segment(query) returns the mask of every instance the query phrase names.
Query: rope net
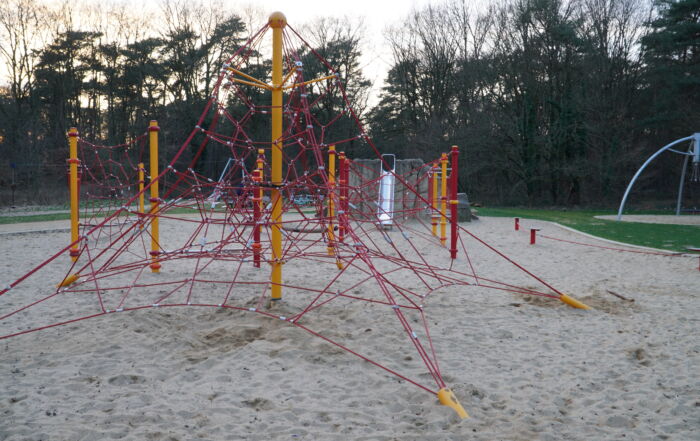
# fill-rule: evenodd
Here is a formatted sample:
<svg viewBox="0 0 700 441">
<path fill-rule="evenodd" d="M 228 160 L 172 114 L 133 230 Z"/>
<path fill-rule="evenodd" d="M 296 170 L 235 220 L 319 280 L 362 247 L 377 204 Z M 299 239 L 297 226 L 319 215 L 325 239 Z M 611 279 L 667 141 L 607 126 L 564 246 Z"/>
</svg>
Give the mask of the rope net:
<svg viewBox="0 0 700 441">
<path fill-rule="evenodd" d="M 423 307 L 434 294 L 449 292 L 464 294 L 473 289 L 559 298 L 560 292 L 463 227 L 458 226 L 458 259 L 450 259 L 449 252 L 431 232 L 430 218 L 434 213 L 427 179 L 437 162 L 420 165 L 403 174 L 391 170 L 398 196 L 390 213 L 383 212 L 379 204 L 380 166 L 388 168 L 348 101 L 343 78 L 288 25 L 284 30 L 285 94 L 283 108 L 283 184 L 271 183 L 270 92 L 251 76 L 242 76 L 252 55 L 260 52 L 266 25 L 226 62 L 201 116 L 182 145 L 158 176 L 153 176 L 141 192 L 147 194 L 156 181 L 161 183 L 162 193 L 154 208 L 139 214 L 134 186 L 138 162 L 149 162 L 143 156 L 145 136 L 117 149 L 101 149 L 82 141 L 82 158 L 88 158 L 91 150 L 99 160 L 85 165 L 83 195 L 94 195 L 93 214 L 83 225 L 78 243 L 79 258 L 70 264 L 68 245 L 0 291 L 0 339 L 87 319 L 148 308 L 189 307 L 224 308 L 267 317 L 306 331 L 431 393 L 446 387 Z M 283 300 L 269 307 L 273 223 L 270 190 L 281 191 L 282 225 Z M 352 346 L 352 335 L 365 330 L 367 324 L 398 328 L 405 339 L 392 349 Z M 333 323 L 333 332 L 324 330 L 325 313 L 359 305 L 359 316 Z M 360 149 L 376 153 L 375 167 L 340 154 Z M 62 288 L 44 284 L 43 292 L 27 287 L 29 279 L 66 281 Z M 408 368 L 389 354 L 419 354 Z M 492 256 L 486 261 L 472 259 L 469 252 L 476 247 Z M 197 166 L 204 159 L 221 164 L 216 171 Z M 392 228 L 388 231 L 379 219 L 383 213 L 391 215 Z M 161 228 L 158 240 L 151 230 L 156 218 Z M 155 259 L 161 267 L 159 274 L 151 271 Z M 338 166 L 330 169 L 331 156 Z M 306 83 L 321 76 L 322 81 Z"/>
<path fill-rule="evenodd" d="M 79 138 L 77 143 L 80 162 L 78 169 L 78 177 L 80 198 L 80 235 L 84 235 L 93 228 L 100 225 L 98 232 L 91 244 L 94 248 L 109 244 L 109 239 L 116 236 L 127 226 L 137 221 L 140 214 L 138 206 L 134 205 L 128 210 L 119 210 L 138 194 L 144 183 L 140 180 L 139 171 L 146 173 L 142 166 L 147 160 L 147 134 L 145 133 L 126 143 L 110 146 L 91 143 L 84 139 Z M 103 222 L 107 217 L 111 217 L 110 222 Z M 137 198 L 134 202 L 139 203 Z"/>
</svg>

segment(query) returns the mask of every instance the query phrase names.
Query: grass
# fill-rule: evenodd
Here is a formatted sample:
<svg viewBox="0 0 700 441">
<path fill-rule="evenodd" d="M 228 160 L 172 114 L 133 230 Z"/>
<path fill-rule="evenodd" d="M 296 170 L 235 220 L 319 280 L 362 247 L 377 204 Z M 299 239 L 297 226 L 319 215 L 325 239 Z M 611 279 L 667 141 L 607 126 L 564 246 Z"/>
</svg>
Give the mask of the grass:
<svg viewBox="0 0 700 441">
<path fill-rule="evenodd" d="M 6 224 L 23 223 L 39 222 L 61 220 L 70 220 L 70 213 L 65 211 L 65 208 L 56 208 L 50 207 L 45 210 L 32 207 L 34 208 L 28 211 L 45 211 L 64 210 L 56 213 L 46 213 L 31 215 L 33 214 L 20 215 L 4 216 L 0 215 L 0 225 Z M 195 212 L 193 208 L 180 207 L 178 208 L 172 208 L 168 210 L 168 214 L 187 214 Z M 306 214 L 314 214 L 316 210 L 303 207 L 302 206 L 301 211 Z M 216 209 L 217 212 L 222 212 L 222 209 Z"/>
<path fill-rule="evenodd" d="M 600 210 L 557 210 L 510 208 L 479 207 L 477 212 L 483 216 L 506 217 L 518 217 L 526 219 L 536 219 L 556 222 L 565 226 L 596 236 L 620 242 L 674 251 L 685 251 L 686 246 L 700 247 L 700 228 L 696 226 L 673 225 L 624 222 L 596 219 L 596 215 L 608 215 L 616 213 Z M 0 224 L 35 222 L 70 219 L 70 214 L 66 212 L 16 216 L 0 216 Z M 170 213 L 191 213 L 193 209 L 187 208 L 172 209 Z M 669 211 L 643 211 L 635 214 L 669 214 Z"/>
<path fill-rule="evenodd" d="M 32 222 L 38 222 L 58 220 L 65 220 L 70 219 L 70 213 L 52 213 L 50 214 L 29 215 L 15 216 L 0 216 L 0 225 L 5 224 L 23 223 Z"/>
<path fill-rule="evenodd" d="M 595 216 L 617 214 L 611 211 L 593 210 L 558 210 L 480 207 L 476 209 L 481 216 L 507 217 L 516 217 L 552 221 L 579 231 L 607 239 L 625 243 L 675 251 L 686 251 L 685 246 L 691 246 L 700 247 L 700 228 L 696 226 L 656 224 L 629 222 L 619 222 L 612 220 L 603 220 L 595 218 Z M 646 211 L 644 212 L 636 212 L 633 214 L 669 214 L 669 211 Z"/>
</svg>

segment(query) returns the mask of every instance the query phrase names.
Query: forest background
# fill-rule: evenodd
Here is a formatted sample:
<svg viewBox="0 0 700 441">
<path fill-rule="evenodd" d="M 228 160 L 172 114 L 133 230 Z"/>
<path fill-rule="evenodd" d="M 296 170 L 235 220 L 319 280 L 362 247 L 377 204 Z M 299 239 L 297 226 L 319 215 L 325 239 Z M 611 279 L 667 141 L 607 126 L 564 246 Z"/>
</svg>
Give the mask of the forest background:
<svg viewBox="0 0 700 441">
<path fill-rule="evenodd" d="M 312 46 L 335 66 L 355 108 L 382 152 L 431 161 L 455 144 L 461 148 L 459 189 L 478 202 L 503 205 L 614 207 L 634 172 L 650 154 L 671 141 L 700 130 L 700 0 L 501 0 L 476 9 L 463 0 L 450 0 L 418 8 L 386 27 L 385 38 L 393 58 L 378 97 L 362 70 L 363 28 L 361 21 L 339 17 L 317 18 L 299 28 Z M 6 0 L 0 7 L 0 146 L 0 207 L 14 203 L 60 204 L 67 200 L 67 128 L 77 126 L 83 138 L 102 144 L 120 144 L 144 132 L 149 120 L 158 119 L 161 130 L 161 159 L 168 159 L 190 132 L 212 90 L 223 63 L 267 18 L 259 9 L 238 7 L 230 2 L 163 0 L 153 14 L 115 3 L 109 6 L 35 0 Z M 632 201 L 647 207 L 671 207 L 680 177 L 681 159 L 669 153 L 645 173 Z M 197 162 L 198 171 L 215 177 L 228 159 L 225 152 L 210 152 Z M 263 79 L 269 77 L 270 60 L 261 52 L 251 57 L 245 71 Z M 685 206 L 700 205 L 700 184 L 687 183 Z M 344 148 L 351 158 L 372 157 L 364 144 L 353 143 Z M 305 76 L 319 76 L 326 71 L 306 52 Z M 330 99 L 320 104 L 318 111 L 337 115 L 343 104 Z M 261 134 L 269 133 L 269 121 L 252 128 Z"/>
</svg>

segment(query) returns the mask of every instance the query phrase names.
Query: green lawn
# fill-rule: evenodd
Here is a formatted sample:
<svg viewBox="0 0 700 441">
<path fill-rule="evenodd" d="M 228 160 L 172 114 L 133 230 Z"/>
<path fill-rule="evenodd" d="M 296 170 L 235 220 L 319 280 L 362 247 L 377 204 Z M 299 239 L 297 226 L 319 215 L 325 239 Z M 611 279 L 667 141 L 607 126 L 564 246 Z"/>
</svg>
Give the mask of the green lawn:
<svg viewBox="0 0 700 441">
<path fill-rule="evenodd" d="M 479 216 L 509 217 L 516 217 L 552 221 L 580 231 L 600 237 L 621 242 L 668 250 L 685 251 L 686 246 L 700 247 L 700 227 L 694 226 L 656 224 L 629 222 L 619 222 L 611 220 L 595 219 L 595 215 L 609 215 L 616 214 L 615 212 L 599 210 L 557 210 L 479 207 L 477 209 Z M 648 212 L 636 212 L 633 214 L 669 214 L 669 212 Z"/>
<path fill-rule="evenodd" d="M 519 217 L 525 219 L 536 219 L 552 221 L 583 232 L 611 240 L 662 249 L 678 251 L 685 251 L 686 246 L 700 247 L 700 227 L 694 226 L 651 224 L 613 221 L 596 219 L 595 215 L 615 214 L 614 212 L 601 210 L 557 210 L 480 207 L 476 209 L 481 216 L 507 217 Z M 49 221 L 54 220 L 65 220 L 70 218 L 70 214 L 65 212 L 20 216 L 0 216 L 0 224 Z M 193 211 L 189 208 L 178 208 L 171 211 L 179 213 L 188 213 Z M 669 214 L 669 212 L 649 212 L 634 213 L 637 214 Z"/>
<path fill-rule="evenodd" d="M 0 216 L 0 224 L 26 223 L 27 222 L 39 222 L 57 220 L 63 220 L 70 219 L 70 213 L 52 213 L 50 214 L 29 215 L 17 216 Z"/>
<path fill-rule="evenodd" d="M 70 212 L 63 211 L 65 212 L 53 213 L 47 213 L 32 215 L 31 214 L 16 216 L 0 216 L 0 224 L 24 223 L 31 222 L 39 222 L 57 220 L 70 220 Z M 173 214 L 194 213 L 196 208 L 181 207 L 168 209 L 168 213 Z M 215 212 L 222 212 L 222 210 L 217 208 Z M 107 212 L 103 215 L 112 214 L 112 212 Z M 82 210 L 79 215 L 82 217 Z M 148 211 L 148 205 L 145 210 Z"/>
<path fill-rule="evenodd" d="M 70 220 L 70 213 L 65 211 L 65 208 L 48 208 L 44 211 L 63 210 L 64 212 L 35 214 L 35 215 L 30 214 L 18 216 L 4 216 L 0 215 L 0 225 L 5 224 L 40 222 L 58 220 Z M 194 212 L 196 208 L 179 207 L 168 209 L 168 214 L 189 214 Z M 302 207 L 301 211 L 306 214 L 314 214 L 316 210 L 306 207 Z M 215 212 L 223 212 L 224 210 L 218 207 Z M 40 211 L 38 208 L 33 211 Z"/>
</svg>

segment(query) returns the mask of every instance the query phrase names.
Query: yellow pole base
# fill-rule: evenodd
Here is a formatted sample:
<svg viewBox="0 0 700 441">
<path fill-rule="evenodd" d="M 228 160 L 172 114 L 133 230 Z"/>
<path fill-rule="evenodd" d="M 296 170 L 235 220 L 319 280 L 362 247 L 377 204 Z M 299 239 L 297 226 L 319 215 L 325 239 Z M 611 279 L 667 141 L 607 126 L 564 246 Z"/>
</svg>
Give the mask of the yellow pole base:
<svg viewBox="0 0 700 441">
<path fill-rule="evenodd" d="M 559 299 L 560 300 L 570 306 L 575 308 L 587 310 L 591 309 L 590 307 L 583 303 L 565 294 L 562 294 Z"/>
<path fill-rule="evenodd" d="M 57 285 L 56 284 L 57 288 L 65 287 L 70 285 L 77 281 L 80 277 L 80 275 L 76 273 L 66 277 L 65 279 Z"/>
<path fill-rule="evenodd" d="M 459 402 L 453 392 L 448 388 L 443 388 L 438 391 L 437 395 L 439 400 L 441 404 L 451 408 L 456 412 L 461 419 L 469 418 L 469 416 L 465 410 Z"/>
</svg>

